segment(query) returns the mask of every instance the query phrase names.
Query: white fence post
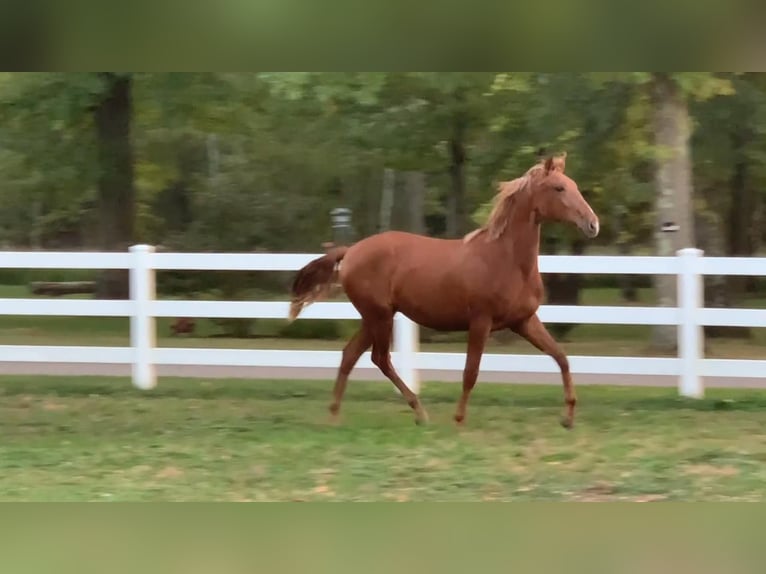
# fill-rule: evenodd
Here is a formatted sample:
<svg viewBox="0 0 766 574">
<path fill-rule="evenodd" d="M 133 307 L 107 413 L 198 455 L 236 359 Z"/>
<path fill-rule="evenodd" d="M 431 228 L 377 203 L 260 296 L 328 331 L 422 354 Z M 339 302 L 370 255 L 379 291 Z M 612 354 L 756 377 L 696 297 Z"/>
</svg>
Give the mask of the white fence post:
<svg viewBox="0 0 766 574">
<path fill-rule="evenodd" d="M 147 245 L 134 245 L 129 248 L 132 255 L 132 265 L 130 271 L 130 294 L 133 310 L 130 319 L 130 337 L 133 356 L 132 367 L 132 384 L 141 389 L 150 389 L 156 387 L 156 373 L 152 358 L 154 352 L 156 335 L 155 320 L 151 313 L 151 306 L 156 296 L 155 277 L 155 272 L 152 266 L 152 255 L 154 251 L 154 247 Z"/>
<path fill-rule="evenodd" d="M 678 329 L 678 350 L 681 367 L 678 390 L 681 395 L 694 398 L 702 398 L 704 394 L 704 386 L 700 373 L 700 369 L 704 355 L 704 332 L 702 327 L 699 323 L 699 310 L 704 307 L 704 278 L 700 271 L 700 260 L 704 251 L 692 248 L 678 250 L 679 268 L 677 279 L 677 295 L 680 318 Z"/>
<path fill-rule="evenodd" d="M 418 350 L 419 336 L 419 332 L 418 325 L 402 314 L 398 312 L 394 318 L 394 349 L 397 359 L 397 363 L 396 367 L 401 377 L 410 389 L 417 394 L 420 389 L 420 383 L 416 366 L 416 358 Z"/>
</svg>

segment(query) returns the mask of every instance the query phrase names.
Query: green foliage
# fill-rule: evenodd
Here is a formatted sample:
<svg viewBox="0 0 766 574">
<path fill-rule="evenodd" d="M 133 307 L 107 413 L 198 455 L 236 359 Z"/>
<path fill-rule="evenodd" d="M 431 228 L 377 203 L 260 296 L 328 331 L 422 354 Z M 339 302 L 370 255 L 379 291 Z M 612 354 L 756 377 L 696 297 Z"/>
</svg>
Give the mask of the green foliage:
<svg viewBox="0 0 766 574">
<path fill-rule="evenodd" d="M 732 81 L 728 78 L 723 77 L 711 72 L 687 72 L 683 73 L 674 73 L 673 77 L 685 94 L 699 101 L 705 101 L 717 96 L 726 96 L 733 95 L 735 91 Z"/>
<path fill-rule="evenodd" d="M 684 94 L 693 99 L 701 101 L 707 100 L 717 96 L 732 95 L 736 93 L 731 79 L 720 73 L 708 72 L 619 72 L 606 73 L 601 72 L 587 74 L 595 83 L 603 85 L 620 83 L 638 86 L 645 86 L 660 78 L 668 79 L 674 82 L 680 87 Z"/>
<path fill-rule="evenodd" d="M 550 153 L 564 151 L 568 153 L 567 171 L 578 183 L 586 198 L 602 219 L 601 242 L 629 241 L 636 242 L 647 239 L 647 207 L 652 199 L 651 172 L 644 167 L 649 157 L 651 135 L 647 128 L 648 107 L 644 94 L 629 84 L 606 82 L 606 78 L 593 78 L 586 75 L 570 74 L 538 74 L 531 80 L 537 88 L 515 95 L 516 105 L 529 112 L 520 117 L 506 118 L 494 123 L 491 137 L 487 143 L 487 159 L 482 167 L 487 180 L 511 179 L 520 175 L 537 160 L 538 149 L 543 148 Z M 553 239 L 567 251 L 574 235 L 564 226 L 549 226 L 544 232 L 547 238 Z M 492 200 L 488 198 L 474 211 L 473 220 L 478 225 L 483 224 L 491 208 Z M 503 141 L 518 140 L 521 144 L 514 153 L 493 154 L 493 149 L 503 149 Z"/>
<path fill-rule="evenodd" d="M 296 321 L 282 327 L 279 332 L 280 337 L 295 339 L 307 339 L 334 340 L 343 339 L 348 333 L 349 329 L 344 328 L 344 324 L 340 321 L 332 320 L 305 320 L 303 321 Z"/>
<path fill-rule="evenodd" d="M 426 174 L 425 212 L 433 234 L 440 230 L 451 192 L 448 142 L 461 125 L 466 153 L 466 208 L 478 226 L 486 216 L 496 181 L 516 177 L 537 160 L 538 149 L 569 152 L 568 169 L 602 219 L 602 236 L 588 248 L 634 250 L 652 245 L 655 150 L 650 120 L 651 102 L 648 88 L 660 73 L 379 72 L 333 73 L 134 73 L 132 143 L 134 149 L 139 239 L 171 249 L 213 251 L 317 251 L 331 236 L 329 210 L 340 205 L 353 209 L 356 238 L 376 232 L 383 169 L 416 170 Z M 1 73 L 0 86 L 0 243 L 18 247 L 90 247 L 97 229 L 94 206 L 97 172 L 92 106 L 104 92 L 101 73 Z M 731 206 L 732 167 L 740 158 L 748 163 L 749 186 L 760 191 L 766 178 L 766 85 L 763 74 L 679 72 L 666 75 L 690 97 L 694 128 L 695 185 L 707 209 L 724 215 Z M 750 140 L 737 152 L 719 132 L 736 122 L 745 126 Z M 571 249 L 573 235 L 563 226 L 552 226 L 544 233 L 564 251 Z M 757 190 L 753 215 L 766 198 Z M 754 220 L 750 223 L 759 242 L 763 233 Z"/>
</svg>

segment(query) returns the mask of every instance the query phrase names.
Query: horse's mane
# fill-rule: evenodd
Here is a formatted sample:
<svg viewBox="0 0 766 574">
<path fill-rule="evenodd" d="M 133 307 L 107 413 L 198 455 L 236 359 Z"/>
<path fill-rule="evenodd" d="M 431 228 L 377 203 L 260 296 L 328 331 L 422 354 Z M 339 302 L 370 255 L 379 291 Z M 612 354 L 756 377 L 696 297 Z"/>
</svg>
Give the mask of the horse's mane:
<svg viewBox="0 0 766 574">
<path fill-rule="evenodd" d="M 493 206 L 485 225 L 465 235 L 463 241 L 467 243 L 482 235 L 488 235 L 488 240 L 494 240 L 500 237 L 505 231 L 510 220 L 515 202 L 513 200 L 517 193 L 526 188 L 532 180 L 551 169 L 558 169 L 563 171 L 565 156 L 553 158 L 534 165 L 522 176 L 510 181 L 502 181 L 497 184 L 497 192 L 493 200 Z"/>
</svg>

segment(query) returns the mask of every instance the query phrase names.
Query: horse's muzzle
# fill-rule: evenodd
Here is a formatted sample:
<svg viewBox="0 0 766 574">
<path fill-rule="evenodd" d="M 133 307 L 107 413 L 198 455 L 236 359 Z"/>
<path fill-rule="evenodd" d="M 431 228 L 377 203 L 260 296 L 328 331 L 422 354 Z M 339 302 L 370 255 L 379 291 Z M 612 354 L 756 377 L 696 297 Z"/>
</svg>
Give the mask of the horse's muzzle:
<svg viewBox="0 0 766 574">
<path fill-rule="evenodd" d="M 599 220 L 596 218 L 592 219 L 583 219 L 579 226 L 582 232 L 589 238 L 595 238 L 599 234 L 600 228 Z"/>
</svg>

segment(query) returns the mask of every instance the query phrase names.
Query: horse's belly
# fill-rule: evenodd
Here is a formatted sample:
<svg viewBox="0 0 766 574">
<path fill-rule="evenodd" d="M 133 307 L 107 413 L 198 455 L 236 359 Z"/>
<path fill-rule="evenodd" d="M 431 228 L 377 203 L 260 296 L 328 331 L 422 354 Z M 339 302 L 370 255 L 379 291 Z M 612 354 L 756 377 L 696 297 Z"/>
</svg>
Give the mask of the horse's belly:
<svg viewBox="0 0 766 574">
<path fill-rule="evenodd" d="M 466 312 L 458 308 L 451 307 L 446 305 L 442 306 L 438 305 L 428 305 L 424 299 L 416 304 L 408 304 L 406 303 L 398 305 L 397 310 L 415 322 L 422 326 L 439 331 L 461 331 L 468 329 L 468 317 Z"/>
<path fill-rule="evenodd" d="M 520 300 L 515 297 L 510 303 L 498 297 L 495 301 L 474 300 L 466 294 L 456 290 L 454 291 L 443 286 L 441 289 L 424 292 L 413 290 L 406 294 L 399 292 L 394 301 L 397 310 L 422 326 L 439 331 L 467 331 L 472 319 L 479 315 L 490 315 L 492 320 L 492 330 L 508 328 L 526 319 L 536 311 L 540 303 L 534 298 Z"/>
</svg>

